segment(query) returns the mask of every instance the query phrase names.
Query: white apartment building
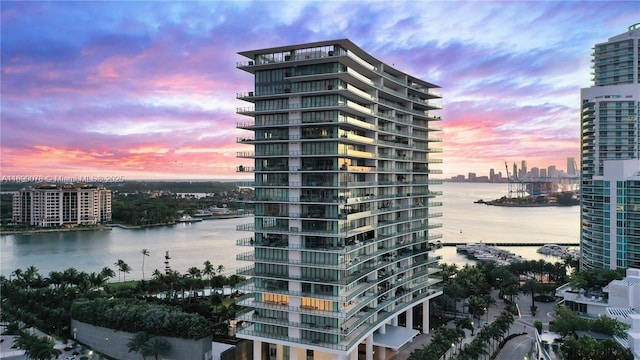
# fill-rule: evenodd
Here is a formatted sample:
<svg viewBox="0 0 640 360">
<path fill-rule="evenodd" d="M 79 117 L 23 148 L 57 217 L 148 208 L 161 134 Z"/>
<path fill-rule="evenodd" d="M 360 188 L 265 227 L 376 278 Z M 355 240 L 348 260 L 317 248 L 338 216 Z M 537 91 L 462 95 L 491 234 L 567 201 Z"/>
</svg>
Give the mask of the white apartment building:
<svg viewBox="0 0 640 360">
<path fill-rule="evenodd" d="M 92 225 L 111 221 L 112 217 L 111 208 L 111 191 L 103 187 L 83 184 L 73 185 L 62 185 L 40 184 L 33 187 L 26 188 L 14 193 L 13 198 L 13 221 L 18 224 L 33 226 L 46 227 L 69 225 Z"/>
<path fill-rule="evenodd" d="M 382 359 L 408 342 L 422 330 L 429 331 L 429 300 L 441 294 L 438 259 L 432 251 L 441 235 L 433 231 L 442 225 L 435 220 L 442 214 L 433 210 L 441 205 L 432 186 L 441 183 L 430 178 L 442 172 L 432 167 L 442 161 L 433 155 L 442 151 L 433 145 L 442 140 L 433 136 L 439 118 L 431 112 L 442 108 L 431 101 L 442 97 L 431 90 L 438 86 L 412 76 L 378 60 L 348 40 L 344 39 L 240 52 L 248 60 L 236 66 L 255 76 L 255 89 L 237 97 L 255 105 L 237 110 L 252 119 L 237 126 L 255 134 L 237 139 L 239 143 L 252 144 L 255 151 L 239 153 L 237 157 L 253 159 L 253 166 L 239 166 L 237 171 L 253 173 L 254 180 L 241 185 L 255 187 L 255 218 L 253 223 L 241 225 L 237 229 L 252 232 L 251 236 L 239 240 L 238 245 L 253 248 L 237 258 L 254 263 L 237 273 L 251 278 L 240 287 L 247 294 L 238 303 L 249 308 L 236 316 L 241 324 L 237 337 L 254 340 L 254 359 Z"/>
<path fill-rule="evenodd" d="M 556 296 L 562 298 L 566 306 L 584 316 L 593 317 L 605 316 L 616 319 L 631 326 L 627 333 L 627 339 L 615 337 L 618 342 L 627 347 L 630 348 L 635 358 L 640 358 L 640 269 L 629 268 L 626 272 L 626 277 L 621 280 L 615 280 L 610 282 L 607 286 L 603 288 L 601 293 L 593 294 L 587 294 L 584 290 L 578 289 L 574 289 L 568 284 L 563 285 L 556 290 Z"/>
</svg>

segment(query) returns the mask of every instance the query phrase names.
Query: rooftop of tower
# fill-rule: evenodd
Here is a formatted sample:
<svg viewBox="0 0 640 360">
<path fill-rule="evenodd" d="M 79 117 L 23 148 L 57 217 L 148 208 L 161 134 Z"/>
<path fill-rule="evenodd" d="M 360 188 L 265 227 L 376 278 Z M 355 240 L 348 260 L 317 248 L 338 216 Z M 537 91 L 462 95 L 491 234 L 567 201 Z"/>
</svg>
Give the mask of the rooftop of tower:
<svg viewBox="0 0 640 360">
<path fill-rule="evenodd" d="M 388 64 L 376 58 L 361 48 L 350 40 L 345 38 L 346 39 L 338 39 L 313 42 L 267 48 L 250 50 L 238 52 L 238 54 L 253 60 L 259 55 L 271 53 L 277 53 L 297 50 L 309 48 L 313 48 L 334 45 L 338 45 L 352 52 L 362 59 L 372 64 L 384 64 L 384 71 L 393 73 L 395 72 L 401 74 L 407 75 L 410 81 L 432 88 L 440 88 L 440 86 L 413 76 L 403 71 L 398 69 L 393 65 Z"/>
</svg>

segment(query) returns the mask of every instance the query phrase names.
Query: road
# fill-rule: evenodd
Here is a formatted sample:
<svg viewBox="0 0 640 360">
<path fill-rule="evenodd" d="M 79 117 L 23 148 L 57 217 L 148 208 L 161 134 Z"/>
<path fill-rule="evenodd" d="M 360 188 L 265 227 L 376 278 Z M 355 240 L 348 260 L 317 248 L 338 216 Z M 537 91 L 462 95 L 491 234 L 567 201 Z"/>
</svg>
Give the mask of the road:
<svg viewBox="0 0 640 360">
<path fill-rule="evenodd" d="M 529 352 L 530 351 L 533 339 L 530 335 L 522 335 L 512 339 L 508 341 L 498 354 L 495 360 L 507 360 L 524 359 Z"/>
</svg>

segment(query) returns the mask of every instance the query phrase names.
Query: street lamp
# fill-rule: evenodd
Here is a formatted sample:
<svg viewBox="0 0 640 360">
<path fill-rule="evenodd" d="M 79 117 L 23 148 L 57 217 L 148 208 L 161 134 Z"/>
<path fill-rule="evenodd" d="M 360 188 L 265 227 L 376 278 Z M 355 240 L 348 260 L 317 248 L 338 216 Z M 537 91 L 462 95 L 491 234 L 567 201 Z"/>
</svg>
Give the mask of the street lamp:
<svg viewBox="0 0 640 360">
<path fill-rule="evenodd" d="M 474 322 L 471 322 L 471 326 L 472 336 L 474 336 L 474 330 L 475 330 L 474 326 Z"/>
<path fill-rule="evenodd" d="M 451 346 L 450 359 L 452 359 L 454 354 L 455 346 L 454 342 L 453 344 L 452 342 Z"/>
</svg>

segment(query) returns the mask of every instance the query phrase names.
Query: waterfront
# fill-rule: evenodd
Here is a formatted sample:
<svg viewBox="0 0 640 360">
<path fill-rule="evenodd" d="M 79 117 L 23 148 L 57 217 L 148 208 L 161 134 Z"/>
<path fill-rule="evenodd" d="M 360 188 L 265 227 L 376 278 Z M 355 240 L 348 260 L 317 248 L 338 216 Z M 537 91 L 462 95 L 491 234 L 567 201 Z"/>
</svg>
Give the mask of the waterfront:
<svg viewBox="0 0 640 360">
<path fill-rule="evenodd" d="M 142 258 L 141 249 L 147 248 L 151 255 L 145 258 L 145 274 L 148 278 L 155 268 L 163 271 L 165 250 L 170 252 L 172 268 L 184 273 L 191 266 L 202 268 L 203 261 L 210 260 L 215 266 L 224 265 L 227 274 L 250 263 L 236 260 L 236 255 L 252 248 L 234 246 L 237 239 L 252 236 L 247 232 L 236 231 L 236 225 L 252 222 L 252 217 L 218 220 L 211 220 L 195 223 L 183 223 L 171 226 L 131 230 L 116 228 L 111 230 L 50 233 L 34 233 L 30 235 L 4 235 L 0 237 L 0 265 L 2 274 L 8 276 L 13 270 L 34 265 L 45 275 L 52 271 L 74 267 L 82 271 L 100 271 L 105 265 L 117 270 L 114 264 L 120 258 L 133 268 L 127 279 L 142 279 Z M 527 243 L 556 243 L 579 242 L 579 207 L 514 208 L 482 205 L 472 203 L 478 199 L 491 200 L 506 195 L 507 184 L 446 183 L 433 189 L 443 191 L 445 195 L 434 200 L 443 202 L 444 206 L 434 208 L 433 212 L 443 212 L 445 216 L 432 220 L 443 223 L 443 228 L 435 230 L 443 235 L 442 242 Z M 529 259 L 544 259 L 555 262 L 560 259 L 536 253 L 537 247 L 504 247 L 508 250 Z M 462 264 L 471 262 L 455 251 L 455 247 L 445 247 L 437 251 L 443 258 L 442 262 Z"/>
</svg>

